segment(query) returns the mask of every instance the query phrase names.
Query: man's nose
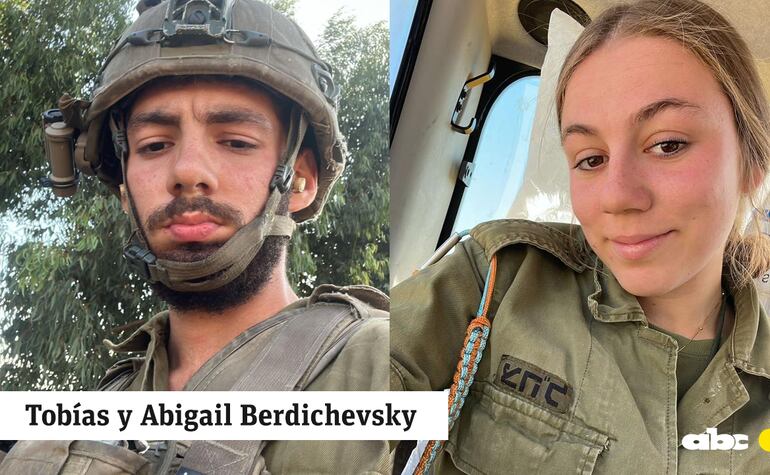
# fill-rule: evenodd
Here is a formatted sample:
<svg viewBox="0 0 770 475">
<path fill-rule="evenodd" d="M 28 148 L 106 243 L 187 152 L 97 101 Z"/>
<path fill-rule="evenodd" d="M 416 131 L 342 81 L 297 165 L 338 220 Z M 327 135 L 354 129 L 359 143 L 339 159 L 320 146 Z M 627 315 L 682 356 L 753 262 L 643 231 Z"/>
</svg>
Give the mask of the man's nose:
<svg viewBox="0 0 770 475">
<path fill-rule="evenodd" d="M 218 185 L 218 176 L 216 164 L 212 158 L 212 154 L 208 149 L 205 139 L 199 135 L 190 133 L 182 137 L 177 144 L 174 157 L 170 164 L 171 169 L 168 178 L 167 186 L 170 193 L 177 196 L 190 196 L 207 195 L 215 191 Z"/>
<path fill-rule="evenodd" d="M 626 150 L 610 156 L 601 189 L 599 190 L 602 209 L 605 213 L 618 214 L 633 212 L 641 212 L 649 210 L 653 203 L 653 195 L 651 185 L 645 169 L 644 156 L 632 150 Z"/>
</svg>

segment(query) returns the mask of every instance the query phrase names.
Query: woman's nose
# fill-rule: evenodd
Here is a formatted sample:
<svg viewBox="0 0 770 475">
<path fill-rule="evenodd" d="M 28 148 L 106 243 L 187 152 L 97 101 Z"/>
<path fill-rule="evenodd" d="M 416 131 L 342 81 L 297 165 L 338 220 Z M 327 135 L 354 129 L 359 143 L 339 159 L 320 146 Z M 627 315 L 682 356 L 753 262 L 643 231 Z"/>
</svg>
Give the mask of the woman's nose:
<svg viewBox="0 0 770 475">
<path fill-rule="evenodd" d="M 605 213 L 620 214 L 631 212 L 642 212 L 648 210 L 653 202 L 652 190 L 642 163 L 644 158 L 633 152 L 623 152 L 610 156 L 601 189 L 599 190 L 602 209 Z"/>
</svg>

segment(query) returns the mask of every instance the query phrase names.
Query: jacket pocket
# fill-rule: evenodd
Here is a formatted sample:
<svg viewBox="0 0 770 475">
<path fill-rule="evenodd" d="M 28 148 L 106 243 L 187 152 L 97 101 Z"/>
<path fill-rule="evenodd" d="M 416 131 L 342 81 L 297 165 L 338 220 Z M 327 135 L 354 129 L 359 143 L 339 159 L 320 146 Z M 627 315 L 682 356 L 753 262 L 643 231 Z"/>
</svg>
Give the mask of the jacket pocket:
<svg viewBox="0 0 770 475">
<path fill-rule="evenodd" d="M 501 390 L 487 382 L 476 381 L 459 418 L 450 434 L 446 449 L 456 467 L 468 474 L 589 474 L 593 472 L 598 457 L 608 445 L 609 436 L 575 421 L 569 421 L 569 414 L 557 414 Z"/>
</svg>

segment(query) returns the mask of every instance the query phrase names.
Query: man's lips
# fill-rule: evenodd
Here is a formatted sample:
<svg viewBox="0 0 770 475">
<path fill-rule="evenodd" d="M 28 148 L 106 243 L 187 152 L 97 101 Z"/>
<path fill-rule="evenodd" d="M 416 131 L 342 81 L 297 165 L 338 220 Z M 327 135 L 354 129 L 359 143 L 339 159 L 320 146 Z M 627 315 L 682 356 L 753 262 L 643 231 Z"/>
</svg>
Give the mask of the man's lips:
<svg viewBox="0 0 770 475">
<path fill-rule="evenodd" d="M 193 242 L 204 241 L 211 237 L 221 226 L 220 220 L 204 213 L 186 213 L 176 216 L 163 224 L 163 229 L 168 231 L 174 240 L 181 242 Z"/>
<path fill-rule="evenodd" d="M 650 254 L 666 241 L 673 233 L 673 231 L 668 231 L 658 234 L 619 235 L 609 239 L 612 247 L 616 254 L 625 259 L 630 260 L 637 260 L 646 257 Z"/>
</svg>

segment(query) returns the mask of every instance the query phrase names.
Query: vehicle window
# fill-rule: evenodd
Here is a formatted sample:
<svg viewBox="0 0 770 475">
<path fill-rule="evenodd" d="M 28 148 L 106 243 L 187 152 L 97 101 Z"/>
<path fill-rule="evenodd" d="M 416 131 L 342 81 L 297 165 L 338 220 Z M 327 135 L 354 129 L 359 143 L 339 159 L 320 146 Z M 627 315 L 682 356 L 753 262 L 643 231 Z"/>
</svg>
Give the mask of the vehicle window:
<svg viewBox="0 0 770 475">
<path fill-rule="evenodd" d="M 417 5 L 418 0 L 390 0 L 390 54 L 389 81 L 390 93 L 392 93 L 395 82 L 407 42 Z"/>
<path fill-rule="evenodd" d="M 452 231 L 459 231 L 469 229 L 481 222 L 505 217 L 521 187 L 527 163 L 530 138 L 535 114 L 540 76 L 526 76 L 515 81 L 505 88 L 496 98 L 484 123 L 473 160 L 473 170 L 468 188 L 464 191 Z"/>
</svg>

